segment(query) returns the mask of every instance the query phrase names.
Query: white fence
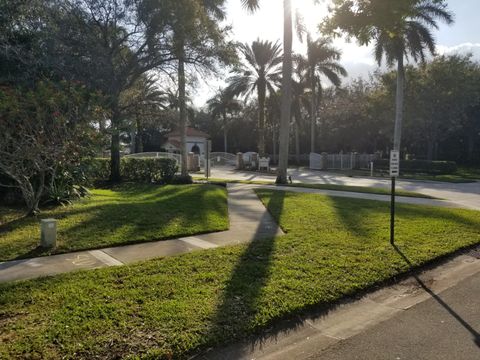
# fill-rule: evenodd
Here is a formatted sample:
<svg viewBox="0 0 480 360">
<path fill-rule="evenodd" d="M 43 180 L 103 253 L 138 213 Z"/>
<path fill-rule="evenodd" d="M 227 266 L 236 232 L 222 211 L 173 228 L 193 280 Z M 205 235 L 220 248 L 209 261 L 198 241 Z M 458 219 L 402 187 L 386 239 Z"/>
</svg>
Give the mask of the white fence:
<svg viewBox="0 0 480 360">
<path fill-rule="evenodd" d="M 144 152 L 142 153 L 136 153 L 123 156 L 126 158 L 167 158 L 176 160 L 178 166 L 179 165 L 181 164 L 181 155 L 179 154 L 163 152 Z"/>
<path fill-rule="evenodd" d="M 317 170 L 342 170 L 361 169 L 365 169 L 369 168 L 371 162 L 379 157 L 375 154 L 366 154 L 350 153 L 330 154 L 324 153 L 320 154 L 314 153 L 310 153 L 310 169 Z"/>
<path fill-rule="evenodd" d="M 222 152 L 211 152 L 209 157 L 211 166 L 236 166 L 237 156 L 234 154 Z"/>
</svg>

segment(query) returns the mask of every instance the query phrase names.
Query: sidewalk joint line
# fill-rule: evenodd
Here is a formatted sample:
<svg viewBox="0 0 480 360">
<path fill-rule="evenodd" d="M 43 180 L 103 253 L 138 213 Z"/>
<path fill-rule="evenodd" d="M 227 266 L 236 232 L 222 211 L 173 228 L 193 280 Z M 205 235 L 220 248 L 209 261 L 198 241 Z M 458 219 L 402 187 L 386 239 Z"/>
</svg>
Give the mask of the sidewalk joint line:
<svg viewBox="0 0 480 360">
<path fill-rule="evenodd" d="M 124 265 L 124 263 L 118 260 L 101 250 L 92 250 L 87 252 L 92 255 L 94 257 L 99 260 L 106 265 L 111 266 L 117 266 Z"/>
<path fill-rule="evenodd" d="M 219 246 L 217 245 L 212 243 L 198 238 L 192 236 L 192 237 L 181 238 L 177 240 L 179 240 L 194 246 L 204 249 L 216 248 Z"/>
</svg>

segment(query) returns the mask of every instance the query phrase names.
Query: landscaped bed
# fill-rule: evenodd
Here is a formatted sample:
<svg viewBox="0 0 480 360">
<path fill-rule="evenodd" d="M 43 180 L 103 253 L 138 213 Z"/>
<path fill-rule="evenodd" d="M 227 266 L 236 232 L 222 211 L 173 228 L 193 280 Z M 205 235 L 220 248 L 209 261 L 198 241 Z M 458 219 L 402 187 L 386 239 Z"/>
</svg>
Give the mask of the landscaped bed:
<svg viewBox="0 0 480 360">
<path fill-rule="evenodd" d="M 209 185 L 161 186 L 153 185 L 126 184 L 107 189 L 94 189 L 91 196 L 64 207 L 58 207 L 44 210 L 38 218 L 21 218 L 22 210 L 16 209 L 0 208 L 0 261 L 48 254 L 49 252 L 37 248 L 40 236 L 39 218 L 53 218 L 58 219 L 58 235 L 56 253 L 120 245 L 223 230 L 228 229 L 228 214 L 225 188 Z"/>
<path fill-rule="evenodd" d="M 316 307 L 329 305 L 343 297 L 382 282 L 411 269 L 404 256 L 412 265 L 417 266 L 466 246 L 480 242 L 480 215 L 474 211 L 398 204 L 397 243 L 403 255 L 399 254 L 388 242 L 389 216 L 389 203 L 260 189 L 257 193 L 286 232 L 285 236 L 258 241 L 251 244 L 208 250 L 120 267 L 66 274 L 50 278 L 0 285 L 0 358 L 30 357 L 35 358 L 121 358 L 131 355 L 153 358 L 181 358 L 198 350 L 232 341 L 270 326 L 275 320 Z"/>
</svg>

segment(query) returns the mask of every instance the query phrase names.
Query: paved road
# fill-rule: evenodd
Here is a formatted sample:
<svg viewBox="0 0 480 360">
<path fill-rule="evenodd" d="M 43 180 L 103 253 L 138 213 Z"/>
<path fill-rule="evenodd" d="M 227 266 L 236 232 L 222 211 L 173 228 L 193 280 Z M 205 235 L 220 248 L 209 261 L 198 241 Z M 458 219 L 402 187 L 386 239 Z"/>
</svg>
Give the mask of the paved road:
<svg viewBox="0 0 480 360">
<path fill-rule="evenodd" d="M 428 181 L 413 181 L 399 180 L 397 183 L 397 188 L 421 193 L 454 202 L 461 207 L 480 210 L 480 182 L 461 184 L 448 183 Z M 294 181 L 307 183 L 330 184 L 390 188 L 390 180 L 386 178 L 350 177 L 328 172 L 298 169 L 290 169 L 289 173 Z M 217 178 L 248 180 L 254 180 L 273 181 L 276 177 L 272 175 L 243 171 L 235 171 L 230 168 L 212 168 L 212 177 Z"/>
<path fill-rule="evenodd" d="M 358 335 L 342 341 L 310 357 L 309 360 L 323 360 L 384 359 L 401 360 L 405 359 L 440 360 L 450 360 L 454 359 L 463 360 L 480 360 L 480 273 L 467 279 L 434 297 L 399 314 Z"/>
</svg>

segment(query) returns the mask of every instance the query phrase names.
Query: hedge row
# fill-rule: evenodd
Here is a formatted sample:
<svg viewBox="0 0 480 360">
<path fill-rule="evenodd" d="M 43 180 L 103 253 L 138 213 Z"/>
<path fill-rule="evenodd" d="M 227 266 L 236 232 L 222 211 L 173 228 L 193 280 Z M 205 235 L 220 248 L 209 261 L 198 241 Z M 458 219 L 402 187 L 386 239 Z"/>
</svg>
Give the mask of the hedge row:
<svg viewBox="0 0 480 360">
<path fill-rule="evenodd" d="M 154 183 L 171 183 L 174 179 L 176 173 L 178 169 L 175 159 L 159 158 L 121 158 L 120 169 L 123 180 L 128 181 Z M 97 158 L 90 161 L 89 162 L 86 167 L 86 176 L 91 181 L 105 181 L 109 179 L 110 173 L 110 159 L 102 158 Z"/>
<path fill-rule="evenodd" d="M 457 163 L 450 161 L 439 161 L 417 160 L 400 160 L 400 173 L 422 173 L 434 175 L 439 175 L 454 174 L 457 170 Z M 380 160 L 374 160 L 374 168 L 382 170 L 389 170 L 389 160 Z"/>
</svg>

